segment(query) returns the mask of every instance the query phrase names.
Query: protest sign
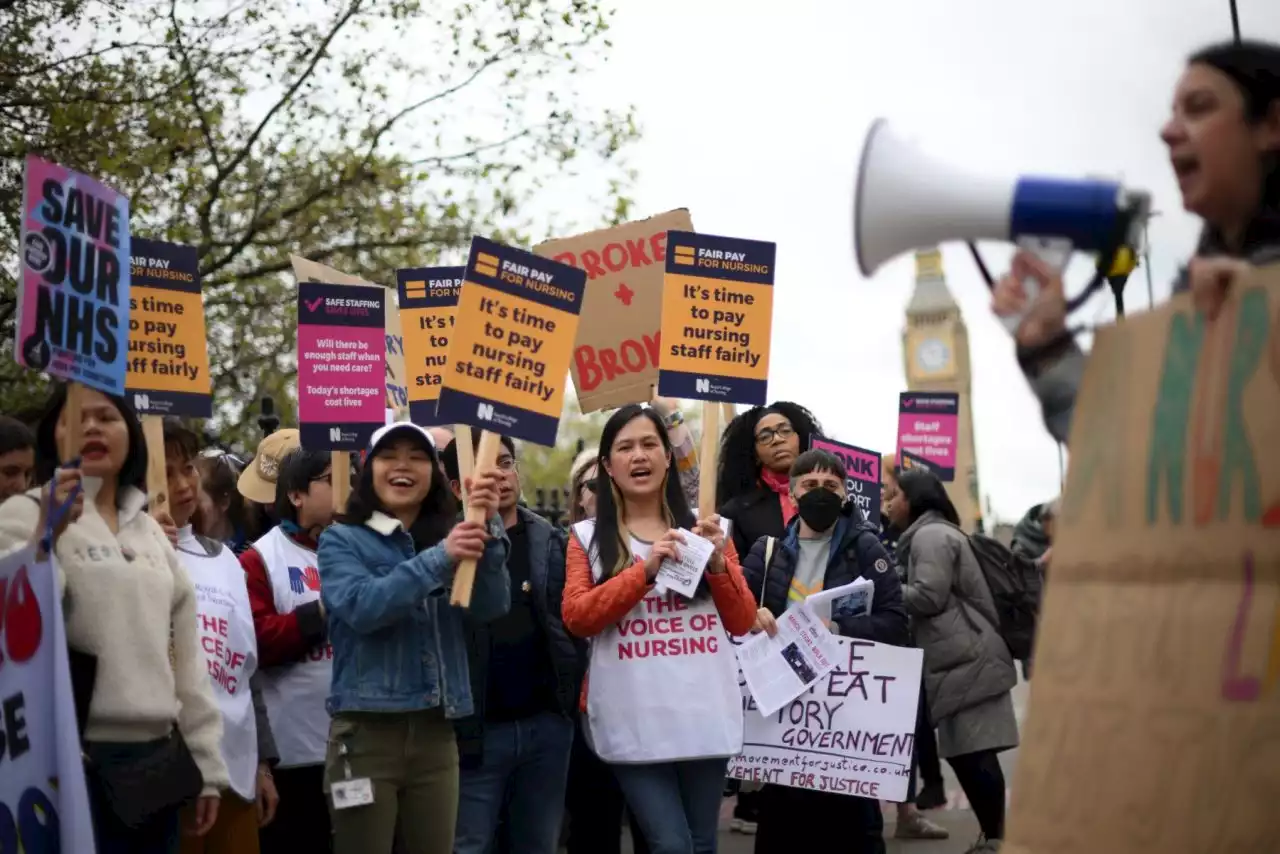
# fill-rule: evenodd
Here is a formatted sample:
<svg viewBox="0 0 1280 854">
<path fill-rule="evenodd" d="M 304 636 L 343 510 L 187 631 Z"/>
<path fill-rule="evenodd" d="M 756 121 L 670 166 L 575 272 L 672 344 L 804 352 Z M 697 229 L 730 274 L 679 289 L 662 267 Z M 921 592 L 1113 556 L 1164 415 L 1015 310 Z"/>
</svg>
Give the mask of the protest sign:
<svg viewBox="0 0 1280 854">
<path fill-rule="evenodd" d="M 128 357 L 126 387 L 132 394 L 135 408 L 140 414 L 208 418 L 212 416 L 212 401 L 204 314 L 196 251 L 194 247 L 134 237 L 131 242 L 131 274 Z"/>
<path fill-rule="evenodd" d="M 766 404 L 776 247 L 773 243 L 672 231 L 668 233 L 663 295 L 659 392 L 660 396 L 755 405 Z"/>
<path fill-rule="evenodd" d="M 1075 408 L 1070 439 L 1071 465 L 1055 529 L 1054 548 L 1036 644 L 1033 697 L 1023 729 L 1004 854 L 1191 854 L 1280 851 L 1280 587 L 1280 317 L 1280 265 L 1250 273 L 1234 283 L 1216 320 L 1208 323 L 1187 294 L 1096 333 Z"/>
<path fill-rule="evenodd" d="M 922 650 L 836 637 L 840 652 L 837 666 L 796 699 L 768 717 L 761 714 L 740 675 L 745 722 L 743 752 L 730 760 L 728 774 L 730 778 L 900 802 L 905 800 L 912 761 L 922 669 Z"/>
<path fill-rule="evenodd" d="M 93 179 L 30 154 L 25 160 L 15 352 L 20 364 L 62 380 L 79 382 L 109 394 L 124 395 L 127 351 L 130 271 L 129 205 L 127 197 Z"/>
<path fill-rule="evenodd" d="M 398 310 L 387 310 L 385 314 L 385 364 L 386 406 L 399 411 L 408 408 L 407 386 L 403 340 Z M 295 276 L 299 283 L 306 282 L 326 283 L 348 286 L 381 287 L 376 284 L 292 254 L 290 258 Z"/>
<path fill-rule="evenodd" d="M 581 270 L 476 236 L 473 241 L 458 304 L 454 334 L 436 413 L 442 423 L 460 423 L 546 446 L 554 446 L 587 275 Z M 485 465 L 481 455 L 477 456 L 477 466 Z"/>
<path fill-rule="evenodd" d="M 385 423 L 385 360 L 384 337 L 387 290 L 376 286 L 361 287 L 301 282 L 298 291 L 297 375 L 299 426 L 302 445 L 311 450 L 352 451 L 365 449 L 376 429 Z"/>
<path fill-rule="evenodd" d="M 544 243 L 534 248 L 534 253 L 585 270 L 587 281 L 571 368 L 579 406 L 583 413 L 650 400 L 658 379 L 663 290 L 668 231 L 694 231 L 688 209 L 677 209 L 640 221 Z"/>
<path fill-rule="evenodd" d="M 906 468 L 923 467 L 932 471 L 944 482 L 955 481 L 958 432 L 959 397 L 957 393 L 941 392 L 902 392 L 900 398 L 897 450 L 897 464 Z"/>
<path fill-rule="evenodd" d="M 32 547 L 0 559 L 0 775 L 0 852 L 72 852 L 92 854 L 95 850 L 68 659 L 61 601 L 56 591 L 55 570 L 48 560 L 37 561 Z"/>
<path fill-rule="evenodd" d="M 881 458 L 878 452 L 839 442 L 828 438 L 815 435 L 811 437 L 810 448 L 830 452 L 841 460 L 846 470 L 846 489 L 850 500 L 854 502 L 869 522 L 879 527 L 882 489 L 880 466 Z"/>
<path fill-rule="evenodd" d="M 407 394 L 411 421 L 421 426 L 435 426 L 443 423 L 436 417 L 436 409 L 455 321 L 455 313 L 465 271 L 465 267 L 430 267 L 397 270 L 398 299 L 408 385 Z"/>
</svg>

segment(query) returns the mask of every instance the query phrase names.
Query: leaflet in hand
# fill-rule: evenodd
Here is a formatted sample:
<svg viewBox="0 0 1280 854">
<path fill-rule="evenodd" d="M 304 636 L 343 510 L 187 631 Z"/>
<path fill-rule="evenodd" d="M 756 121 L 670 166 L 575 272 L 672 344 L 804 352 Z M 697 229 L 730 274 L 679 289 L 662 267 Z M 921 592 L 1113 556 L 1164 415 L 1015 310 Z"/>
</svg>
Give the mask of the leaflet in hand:
<svg viewBox="0 0 1280 854">
<path fill-rule="evenodd" d="M 874 595 L 874 581 L 860 576 L 851 583 L 834 588 L 819 591 L 806 597 L 805 604 L 810 605 L 820 620 L 827 623 L 831 622 L 833 618 L 840 618 L 870 614 Z"/>
<path fill-rule="evenodd" d="M 660 593 L 669 590 L 677 592 L 687 598 L 692 598 L 698 587 L 706 566 L 715 550 L 714 543 L 686 529 L 680 529 L 679 533 L 683 536 L 684 542 L 677 544 L 678 562 L 667 558 L 663 561 L 655 578 L 655 586 Z"/>
<path fill-rule="evenodd" d="M 778 631 L 772 638 L 763 632 L 753 635 L 735 649 L 747 685 L 761 714 L 767 716 L 791 702 L 836 666 L 840 653 L 838 641 L 823 624 L 809 603 L 788 609 L 777 621 Z"/>
</svg>

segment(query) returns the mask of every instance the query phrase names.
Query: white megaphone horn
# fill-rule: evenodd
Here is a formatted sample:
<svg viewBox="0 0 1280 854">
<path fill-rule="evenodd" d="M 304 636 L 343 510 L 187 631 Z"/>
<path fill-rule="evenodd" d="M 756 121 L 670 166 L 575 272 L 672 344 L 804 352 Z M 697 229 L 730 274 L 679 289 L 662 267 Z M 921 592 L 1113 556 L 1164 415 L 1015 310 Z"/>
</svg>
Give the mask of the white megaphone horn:
<svg viewBox="0 0 1280 854">
<path fill-rule="evenodd" d="M 975 175 L 948 163 L 935 160 L 893 132 L 884 119 L 877 119 L 868 132 L 859 168 L 854 209 L 854 233 L 857 261 L 863 275 L 870 277 L 880 266 L 902 253 L 948 241 L 1006 240 L 1032 251 L 1059 273 L 1065 268 L 1072 251 L 1097 252 L 1114 251 L 1121 246 L 1137 246 L 1150 208 L 1150 194 L 1125 188 L 1116 182 L 1090 179 L 1078 180 L 1036 177 Z M 1024 281 L 1030 304 L 1038 294 L 1037 283 Z M 1003 318 L 1009 329 L 1015 330 L 1022 317 Z"/>
</svg>

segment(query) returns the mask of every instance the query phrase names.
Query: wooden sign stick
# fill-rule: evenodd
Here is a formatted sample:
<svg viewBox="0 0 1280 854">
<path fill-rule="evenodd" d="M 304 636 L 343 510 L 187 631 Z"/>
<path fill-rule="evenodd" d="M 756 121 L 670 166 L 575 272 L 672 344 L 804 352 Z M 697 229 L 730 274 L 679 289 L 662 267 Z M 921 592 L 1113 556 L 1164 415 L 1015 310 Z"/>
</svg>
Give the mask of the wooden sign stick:
<svg viewBox="0 0 1280 854">
<path fill-rule="evenodd" d="M 349 451 L 332 451 L 331 456 L 331 480 L 334 509 L 336 513 L 344 513 L 350 496 L 351 488 L 351 464 Z"/>
<path fill-rule="evenodd" d="M 469 607 L 471 599 L 477 565 L 476 560 L 467 560 L 460 563 L 455 571 L 450 601 L 450 605 Z M 486 430 L 481 433 L 479 444 L 475 456 L 475 471 L 484 470 L 495 466 L 500 447 L 500 435 Z M 473 509 L 468 506 L 465 510 L 465 521 L 483 523 L 487 521 L 484 509 Z M 468 434 L 465 446 L 470 451 L 470 438 Z M 461 441 L 463 437 L 457 434 L 456 441 Z M 459 444 L 459 451 L 463 448 L 465 444 Z"/>
<path fill-rule="evenodd" d="M 716 513 L 716 487 L 718 460 L 721 404 L 710 402 L 704 402 L 702 416 L 702 432 L 699 462 L 700 468 L 698 518 L 705 519 Z"/>
<path fill-rule="evenodd" d="M 457 455 L 459 478 L 459 499 L 465 513 L 467 495 L 466 480 L 471 477 L 474 469 L 473 442 L 470 425 L 458 424 L 455 428 L 454 444 Z"/>
<path fill-rule="evenodd" d="M 83 433 L 82 416 L 84 386 L 78 383 L 72 382 L 68 384 L 67 396 L 64 404 L 62 416 L 65 422 L 64 433 L 59 450 L 60 461 L 64 464 L 79 456 Z"/>
<path fill-rule="evenodd" d="M 166 458 L 163 427 L 163 416 L 155 415 L 142 415 L 141 420 L 147 451 L 146 483 L 150 509 L 152 513 L 167 513 L 169 497 L 167 491 Z"/>
</svg>

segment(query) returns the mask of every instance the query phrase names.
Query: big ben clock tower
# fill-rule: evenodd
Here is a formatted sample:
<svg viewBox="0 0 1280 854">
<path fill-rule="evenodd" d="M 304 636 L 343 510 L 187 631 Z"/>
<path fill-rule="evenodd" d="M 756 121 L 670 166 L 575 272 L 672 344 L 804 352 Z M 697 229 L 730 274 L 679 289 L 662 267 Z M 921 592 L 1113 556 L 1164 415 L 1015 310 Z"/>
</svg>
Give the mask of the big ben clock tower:
<svg viewBox="0 0 1280 854">
<path fill-rule="evenodd" d="M 906 328 L 903 335 L 905 373 L 909 391 L 955 391 L 959 396 L 958 443 L 956 450 L 956 479 L 945 486 L 957 510 L 963 528 L 972 532 L 981 519 L 973 426 L 970 364 L 967 331 L 958 306 L 946 285 L 940 250 L 935 248 L 916 252 L 916 284 L 906 310 Z"/>
</svg>

